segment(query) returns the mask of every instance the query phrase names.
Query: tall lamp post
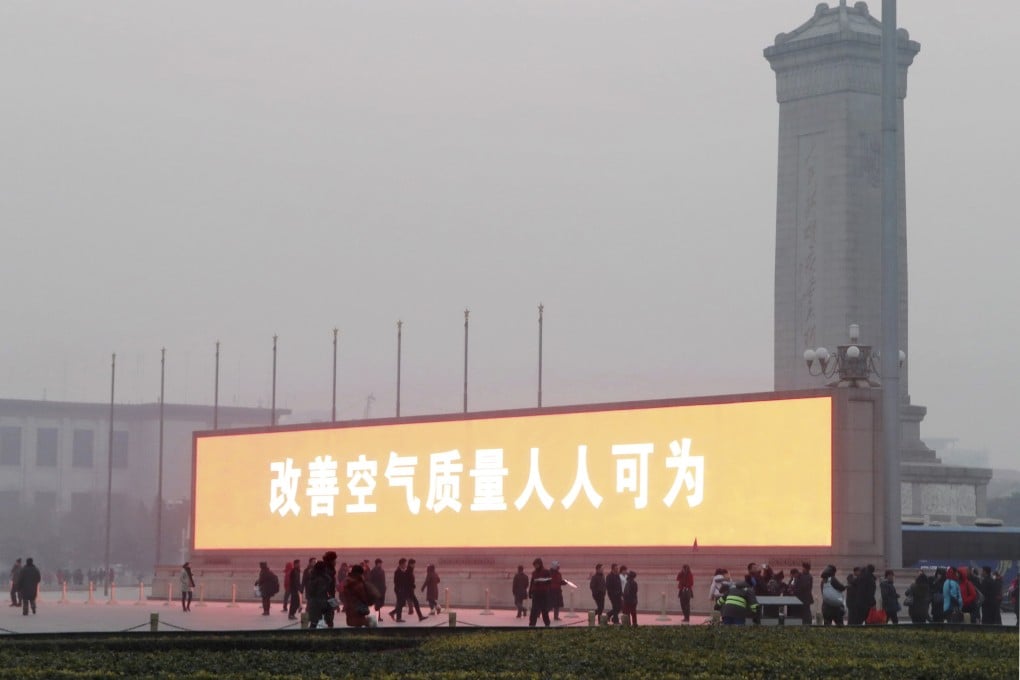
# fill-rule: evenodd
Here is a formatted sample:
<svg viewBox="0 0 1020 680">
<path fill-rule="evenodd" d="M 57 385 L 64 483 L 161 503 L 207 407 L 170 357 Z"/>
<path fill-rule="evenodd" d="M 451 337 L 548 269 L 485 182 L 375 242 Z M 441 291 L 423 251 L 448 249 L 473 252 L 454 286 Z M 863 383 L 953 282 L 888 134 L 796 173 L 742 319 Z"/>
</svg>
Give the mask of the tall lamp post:
<svg viewBox="0 0 1020 680">
<path fill-rule="evenodd" d="M 899 237 L 898 219 L 899 211 L 898 165 L 899 137 L 897 128 L 898 64 L 897 12 L 896 0 L 882 0 L 881 68 L 882 170 L 882 284 L 881 307 L 884 386 L 882 412 L 886 491 L 885 549 L 887 564 L 898 569 L 902 562 L 902 539 L 900 485 L 900 394 L 899 367 L 895 356 L 899 347 L 899 306 L 900 302 Z"/>
<path fill-rule="evenodd" d="M 891 351 L 884 345 L 882 351 L 874 351 L 873 346 L 859 343 L 859 326 L 852 323 L 849 328 L 849 343 L 840 345 L 833 351 L 823 347 L 806 350 L 803 356 L 811 375 L 822 376 L 830 379 L 826 386 L 835 387 L 882 388 L 882 414 L 884 447 L 886 495 L 885 556 L 887 564 L 893 568 L 900 568 L 902 560 L 902 543 L 901 510 L 899 500 L 899 412 L 898 383 L 894 380 L 891 388 L 889 375 L 896 377 L 907 356 L 903 350 L 895 349 Z M 890 477 L 889 467 L 896 466 L 895 474 Z"/>
</svg>

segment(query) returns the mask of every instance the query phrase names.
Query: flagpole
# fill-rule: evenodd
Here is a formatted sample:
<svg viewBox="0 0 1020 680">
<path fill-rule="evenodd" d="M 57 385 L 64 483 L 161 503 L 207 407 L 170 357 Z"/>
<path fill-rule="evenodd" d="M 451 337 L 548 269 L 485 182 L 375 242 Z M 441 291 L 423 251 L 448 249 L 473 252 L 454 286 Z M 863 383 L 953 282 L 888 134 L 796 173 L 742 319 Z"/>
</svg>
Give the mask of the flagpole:
<svg viewBox="0 0 1020 680">
<path fill-rule="evenodd" d="M 276 426 L 276 389 L 277 367 L 277 344 L 278 336 L 274 334 L 273 339 L 273 351 L 272 374 L 271 416 L 271 426 Z"/>
<path fill-rule="evenodd" d="M 544 305 L 540 303 L 538 309 L 539 313 L 538 322 L 538 393 L 537 407 L 542 408 L 542 387 L 543 365 L 543 321 Z"/>
<path fill-rule="evenodd" d="M 105 536 L 105 569 L 103 581 L 104 585 L 104 595 L 108 594 L 109 590 L 110 555 L 112 506 L 112 486 L 114 419 L 114 400 L 116 355 L 114 352 L 111 363 L 111 392 L 109 415 L 107 489 Z"/>
<path fill-rule="evenodd" d="M 464 315 L 464 375 L 463 398 L 463 410 L 465 414 L 468 410 L 468 344 L 469 322 L 469 310 L 465 308 Z"/>
<path fill-rule="evenodd" d="M 213 420 L 213 430 L 218 429 L 218 403 L 219 381 L 220 359 L 220 341 L 216 341 L 215 346 L 215 363 L 214 386 L 214 397 Z"/>
<path fill-rule="evenodd" d="M 332 386 L 332 401 L 331 418 L 332 422 L 336 422 L 336 396 L 337 374 L 337 359 L 338 337 L 338 328 L 333 328 L 333 363 Z"/>
<path fill-rule="evenodd" d="M 401 363 L 402 341 L 402 328 L 403 322 L 398 319 L 397 326 L 397 363 L 396 386 L 396 417 L 400 418 L 401 386 Z"/>
<path fill-rule="evenodd" d="M 165 385 L 165 348 L 161 348 L 161 376 L 159 410 L 158 468 L 158 483 L 156 509 L 156 545 L 155 564 L 157 568 L 161 561 L 163 505 L 163 471 L 164 449 L 164 407 Z"/>
</svg>

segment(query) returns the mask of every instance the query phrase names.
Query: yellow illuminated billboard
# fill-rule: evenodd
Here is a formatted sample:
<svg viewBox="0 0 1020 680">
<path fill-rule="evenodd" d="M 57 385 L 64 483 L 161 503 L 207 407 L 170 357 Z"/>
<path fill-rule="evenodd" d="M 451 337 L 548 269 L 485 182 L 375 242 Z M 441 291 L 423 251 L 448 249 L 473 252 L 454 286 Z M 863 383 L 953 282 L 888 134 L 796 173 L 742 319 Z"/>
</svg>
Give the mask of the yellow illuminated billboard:
<svg viewBox="0 0 1020 680">
<path fill-rule="evenodd" d="M 828 396 L 705 404 L 664 402 L 406 421 L 361 422 L 352 425 L 196 435 L 194 446 L 194 550 L 216 550 L 343 547 L 411 548 L 574 547 L 705 546 L 830 546 L 832 538 L 832 401 Z"/>
</svg>

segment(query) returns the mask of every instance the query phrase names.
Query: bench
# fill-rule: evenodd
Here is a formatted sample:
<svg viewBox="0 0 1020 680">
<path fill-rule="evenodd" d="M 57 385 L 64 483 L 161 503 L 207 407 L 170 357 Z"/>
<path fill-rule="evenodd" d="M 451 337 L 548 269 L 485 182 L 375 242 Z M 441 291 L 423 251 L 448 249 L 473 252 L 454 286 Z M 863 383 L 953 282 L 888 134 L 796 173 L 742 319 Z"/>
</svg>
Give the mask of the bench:
<svg viewBox="0 0 1020 680">
<path fill-rule="evenodd" d="M 756 597 L 757 601 L 761 608 L 761 618 L 763 624 L 774 622 L 780 625 L 784 625 L 787 618 L 785 608 L 789 606 L 801 607 L 804 604 L 796 596 L 785 595 L 777 596 L 761 595 Z M 778 607 L 778 616 L 768 616 L 766 607 L 770 608 L 774 607 Z M 802 622 L 798 616 L 790 620 L 794 623 L 799 624 Z"/>
</svg>

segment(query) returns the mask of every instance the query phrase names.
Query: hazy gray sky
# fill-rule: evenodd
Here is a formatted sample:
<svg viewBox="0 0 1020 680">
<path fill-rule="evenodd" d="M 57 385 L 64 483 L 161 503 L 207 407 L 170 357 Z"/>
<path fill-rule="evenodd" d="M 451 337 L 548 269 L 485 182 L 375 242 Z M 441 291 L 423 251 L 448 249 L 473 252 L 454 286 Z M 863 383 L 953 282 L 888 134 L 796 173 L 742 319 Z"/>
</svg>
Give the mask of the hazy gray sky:
<svg viewBox="0 0 1020 680">
<path fill-rule="evenodd" d="M 341 328 L 339 416 L 362 417 L 367 394 L 374 394 L 373 417 L 393 414 L 397 319 L 404 325 L 402 413 L 458 412 L 462 405 L 463 309 L 470 308 L 470 409 L 533 407 L 536 399 L 538 303 L 546 304 L 544 401 L 547 405 L 771 390 L 772 384 L 773 288 L 778 103 L 774 76 L 761 50 L 812 16 L 811 0 L 514 1 L 376 0 L 369 2 L 37 2 L 2 0 L 0 9 L 0 223 L 2 227 L 0 397 L 108 400 L 110 353 L 118 352 L 118 400 L 151 401 L 159 397 L 159 348 L 167 347 L 167 401 L 212 403 L 215 340 L 221 340 L 221 404 L 269 405 L 272 336 L 279 333 L 278 406 L 329 413 L 333 326 Z M 930 408 L 921 435 L 959 438 L 961 447 L 988 450 L 994 465 L 1016 467 L 1017 291 L 1018 92 L 1015 35 L 1020 5 L 1015 1 L 899 0 L 899 22 L 923 47 L 909 74 L 906 123 L 912 401 Z"/>
</svg>

